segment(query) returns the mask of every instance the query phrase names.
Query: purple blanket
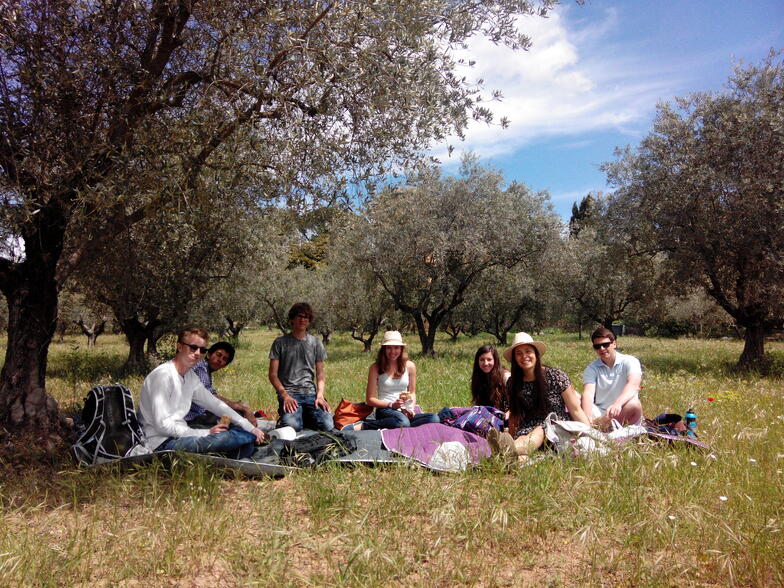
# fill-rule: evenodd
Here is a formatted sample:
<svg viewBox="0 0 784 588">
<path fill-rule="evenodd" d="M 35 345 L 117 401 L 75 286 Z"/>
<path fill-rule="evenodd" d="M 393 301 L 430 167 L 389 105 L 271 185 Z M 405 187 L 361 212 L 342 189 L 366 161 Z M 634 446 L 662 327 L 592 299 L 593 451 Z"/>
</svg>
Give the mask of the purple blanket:
<svg viewBox="0 0 784 588">
<path fill-rule="evenodd" d="M 388 450 L 417 460 L 425 464 L 429 464 L 435 452 L 443 442 L 459 442 L 466 447 L 472 463 L 477 463 L 483 458 L 490 457 L 490 449 L 485 439 L 477 435 L 459 429 L 436 423 L 410 428 L 387 429 L 381 430 L 383 444 Z"/>
</svg>

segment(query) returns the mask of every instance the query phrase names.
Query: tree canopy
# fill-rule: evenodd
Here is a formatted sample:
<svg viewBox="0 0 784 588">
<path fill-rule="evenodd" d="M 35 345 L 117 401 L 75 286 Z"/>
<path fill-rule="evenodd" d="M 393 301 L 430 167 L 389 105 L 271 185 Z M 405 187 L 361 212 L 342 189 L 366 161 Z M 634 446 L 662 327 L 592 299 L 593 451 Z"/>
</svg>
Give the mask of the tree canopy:
<svg viewBox="0 0 784 588">
<path fill-rule="evenodd" d="M 221 205 L 246 205 L 259 199 L 279 199 L 286 203 L 307 203 L 318 197 L 334 198 L 348 179 L 363 179 L 418 158 L 431 139 L 462 131 L 471 117 L 490 120 L 492 114 L 483 106 L 479 88 L 457 73 L 453 51 L 476 33 L 517 48 L 529 42 L 515 27 L 519 14 L 546 14 L 554 3 L 495 0 L 474 3 L 423 1 L 257 3 L 233 0 L 147 0 L 128 2 L 25 1 L 0 4 L 0 235 L 16 255 L 0 257 L 0 288 L 9 306 L 8 346 L 0 383 L 0 421 L 10 429 L 48 429 L 57 422 L 57 405 L 45 393 L 46 354 L 56 325 L 57 295 L 70 274 L 117 235 L 162 208 L 176 208 L 194 198 L 211 198 L 214 191 L 206 170 L 224 170 L 253 180 L 238 179 L 236 193 Z"/>
<path fill-rule="evenodd" d="M 617 161 L 605 167 L 617 189 L 613 199 L 624 212 L 628 229 L 633 226 L 640 239 L 666 255 L 670 283 L 701 286 L 745 331 L 745 346 L 739 361 L 741 367 L 765 366 L 764 336 L 771 328 L 781 328 L 784 319 L 784 126 L 784 66 L 779 56 L 773 54 L 759 66 L 738 67 L 729 80 L 727 92 L 717 94 L 697 93 L 660 106 L 652 131 L 635 150 L 621 152 Z"/>
<path fill-rule="evenodd" d="M 557 234 L 560 224 L 550 207 L 547 193 L 532 193 L 525 185 L 514 183 L 505 187 L 502 176 L 497 171 L 480 166 L 474 158 L 464 159 L 461 176 L 443 177 L 435 170 L 424 171 L 403 186 L 390 187 L 373 199 L 360 226 L 364 239 L 357 252 L 358 259 L 369 266 L 398 309 L 409 315 L 416 324 L 423 353 L 433 353 L 435 336 L 440 324 L 465 298 L 467 290 L 485 270 L 495 267 L 511 268 L 528 259 L 534 259 Z"/>
</svg>

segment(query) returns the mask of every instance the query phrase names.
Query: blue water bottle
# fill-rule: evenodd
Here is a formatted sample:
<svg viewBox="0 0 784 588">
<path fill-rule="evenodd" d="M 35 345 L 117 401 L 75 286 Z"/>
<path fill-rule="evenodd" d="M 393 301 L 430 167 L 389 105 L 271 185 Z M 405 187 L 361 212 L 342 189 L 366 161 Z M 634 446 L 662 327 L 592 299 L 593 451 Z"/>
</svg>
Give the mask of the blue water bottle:
<svg viewBox="0 0 784 588">
<path fill-rule="evenodd" d="M 691 408 L 684 414 L 687 431 L 687 436 L 697 438 L 696 430 L 697 432 L 697 416 L 695 412 Z"/>
</svg>

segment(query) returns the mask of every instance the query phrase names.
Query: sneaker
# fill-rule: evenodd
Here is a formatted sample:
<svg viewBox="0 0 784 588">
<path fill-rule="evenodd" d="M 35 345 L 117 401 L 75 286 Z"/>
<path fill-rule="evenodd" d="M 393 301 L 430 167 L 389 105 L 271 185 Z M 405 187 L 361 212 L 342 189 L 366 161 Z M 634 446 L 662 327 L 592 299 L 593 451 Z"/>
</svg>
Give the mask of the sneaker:
<svg viewBox="0 0 784 588">
<path fill-rule="evenodd" d="M 486 436 L 487 441 L 491 451 L 491 455 L 495 456 L 500 454 L 501 448 L 500 450 L 499 436 L 500 434 L 498 430 L 492 427 L 488 432 Z"/>
<path fill-rule="evenodd" d="M 504 456 L 504 457 L 517 458 L 518 454 L 516 445 L 513 437 L 507 432 L 501 432 L 498 437 L 498 442 L 500 454 Z"/>
</svg>

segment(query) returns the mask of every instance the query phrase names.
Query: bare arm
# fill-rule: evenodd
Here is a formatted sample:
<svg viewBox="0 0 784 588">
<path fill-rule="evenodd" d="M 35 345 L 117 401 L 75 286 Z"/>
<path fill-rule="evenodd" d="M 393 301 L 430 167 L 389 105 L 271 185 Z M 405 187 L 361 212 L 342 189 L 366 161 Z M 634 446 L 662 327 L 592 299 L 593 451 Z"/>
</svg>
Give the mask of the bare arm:
<svg viewBox="0 0 784 588">
<path fill-rule="evenodd" d="M 641 374 L 630 374 L 627 378 L 627 382 L 618 398 L 607 408 L 607 416 L 611 418 L 617 418 L 620 414 L 623 407 L 626 403 L 638 396 L 641 382 Z"/>
<path fill-rule="evenodd" d="M 238 401 L 233 401 L 222 396 L 219 394 L 216 396 L 235 411 L 243 416 L 256 427 L 257 421 L 255 416 L 251 408 L 242 403 Z"/>
<path fill-rule="evenodd" d="M 296 400 L 290 396 L 288 394 L 278 376 L 279 360 L 271 359 L 269 365 L 268 376 L 269 380 L 279 397 L 283 402 L 284 413 L 292 413 L 297 410 L 298 404 Z"/>
<path fill-rule="evenodd" d="M 316 398 L 315 403 L 316 407 L 320 408 L 328 412 L 331 410 L 328 403 L 324 396 L 325 390 L 325 370 L 323 361 L 316 362 Z"/>
<path fill-rule="evenodd" d="M 592 415 L 593 409 L 593 403 L 595 396 L 595 383 L 586 383 L 584 385 L 583 392 L 580 403 L 581 407 L 589 422 L 589 424 L 593 425 L 593 419 Z"/>
<path fill-rule="evenodd" d="M 416 406 L 416 377 L 417 373 L 415 364 L 408 360 L 407 367 L 409 378 L 408 392 L 410 396 L 411 400 L 411 404 L 408 406 Z"/>
</svg>

